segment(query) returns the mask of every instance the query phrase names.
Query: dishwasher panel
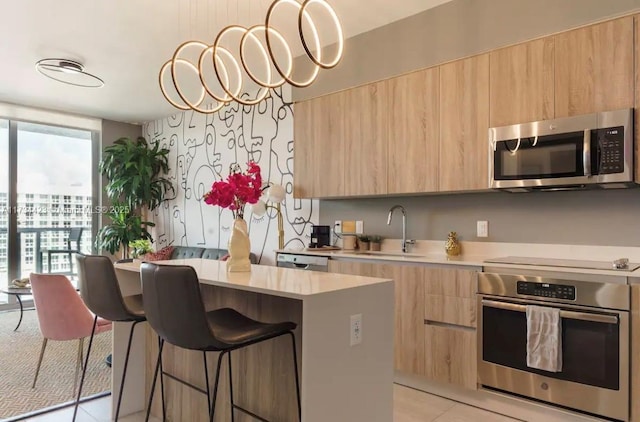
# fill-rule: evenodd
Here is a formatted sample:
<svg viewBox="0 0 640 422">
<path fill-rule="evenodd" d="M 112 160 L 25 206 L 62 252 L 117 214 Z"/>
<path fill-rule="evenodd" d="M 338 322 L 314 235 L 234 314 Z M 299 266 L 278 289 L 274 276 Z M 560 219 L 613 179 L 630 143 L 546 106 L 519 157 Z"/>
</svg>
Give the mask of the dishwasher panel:
<svg viewBox="0 0 640 422">
<path fill-rule="evenodd" d="M 279 253 L 277 257 L 277 266 L 280 267 L 292 268 L 306 270 L 328 272 L 328 257 L 315 256 Z"/>
</svg>

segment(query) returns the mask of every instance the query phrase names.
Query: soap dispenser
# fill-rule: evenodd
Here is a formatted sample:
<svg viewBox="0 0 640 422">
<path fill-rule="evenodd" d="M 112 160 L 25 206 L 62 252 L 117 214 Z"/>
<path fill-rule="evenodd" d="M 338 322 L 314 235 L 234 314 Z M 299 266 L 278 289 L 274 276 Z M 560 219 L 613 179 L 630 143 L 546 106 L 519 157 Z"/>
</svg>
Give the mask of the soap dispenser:
<svg viewBox="0 0 640 422">
<path fill-rule="evenodd" d="M 460 255 L 461 251 L 461 246 L 457 238 L 457 232 L 451 232 L 448 234 L 448 238 L 445 245 L 445 248 L 447 256 L 451 257 Z"/>
</svg>

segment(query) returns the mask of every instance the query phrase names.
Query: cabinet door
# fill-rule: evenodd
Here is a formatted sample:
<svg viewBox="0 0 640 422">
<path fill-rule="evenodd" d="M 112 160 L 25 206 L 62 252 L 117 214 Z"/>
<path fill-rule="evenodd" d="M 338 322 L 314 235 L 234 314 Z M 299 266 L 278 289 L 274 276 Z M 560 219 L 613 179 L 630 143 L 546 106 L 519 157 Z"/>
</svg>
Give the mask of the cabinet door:
<svg viewBox="0 0 640 422">
<path fill-rule="evenodd" d="M 490 126 L 494 127 L 554 118 L 554 51 L 553 36 L 498 50 L 490 53 Z"/>
<path fill-rule="evenodd" d="M 476 305 L 475 296 L 477 281 L 477 271 L 439 268 L 437 269 L 427 269 L 425 275 L 425 319 L 426 321 L 476 328 Z"/>
<path fill-rule="evenodd" d="M 449 383 L 470 389 L 477 389 L 477 363 L 476 359 L 477 341 L 476 331 L 464 328 L 448 327 L 428 324 L 424 326 L 426 355 L 425 372 L 426 377 L 432 380 Z"/>
<path fill-rule="evenodd" d="M 424 376 L 425 371 L 424 314 L 424 268 L 418 266 L 382 265 L 383 274 L 377 276 L 393 278 L 395 282 L 395 313 L 394 368 L 398 371 L 410 374 Z"/>
<path fill-rule="evenodd" d="M 333 197 L 344 195 L 344 118 L 343 114 L 345 109 L 344 94 L 338 93 L 294 104 L 294 197 L 301 198 Z"/>
<path fill-rule="evenodd" d="M 463 191 L 489 189 L 488 161 L 489 155 L 488 131 L 489 125 L 489 55 L 485 54 L 454 62 L 440 67 L 440 136 L 439 191 Z"/>
<path fill-rule="evenodd" d="M 640 183 L 640 15 L 635 15 L 635 73 L 635 99 L 634 124 L 635 136 L 634 140 L 635 148 L 634 155 L 635 163 L 635 179 L 636 183 Z M 640 413 L 638 416 L 638 421 L 640 421 Z M 640 403 L 638 406 L 640 412 Z"/>
<path fill-rule="evenodd" d="M 344 260 L 329 260 L 329 272 L 387 278 L 393 279 L 395 288 L 395 322 L 394 345 L 394 366 L 395 370 L 410 374 L 424 376 L 425 350 L 424 333 L 424 268 L 420 266 L 411 266 L 369 263 Z"/>
<path fill-rule="evenodd" d="M 634 26 L 633 17 L 627 17 L 555 35 L 555 117 L 562 117 L 628 108 L 634 106 Z"/>
<path fill-rule="evenodd" d="M 345 96 L 345 108 L 344 113 L 341 117 L 345 122 L 345 129 L 346 135 L 344 139 L 345 163 L 345 195 L 349 196 L 360 195 L 387 194 L 387 167 L 388 145 L 387 133 L 388 123 L 386 97 L 387 82 L 383 81 L 344 91 L 340 94 Z"/>
<path fill-rule="evenodd" d="M 438 190 L 439 144 L 439 71 L 437 67 L 416 72 L 389 80 L 389 155 L 388 192 L 392 194 L 401 193 L 434 192 Z"/>
</svg>

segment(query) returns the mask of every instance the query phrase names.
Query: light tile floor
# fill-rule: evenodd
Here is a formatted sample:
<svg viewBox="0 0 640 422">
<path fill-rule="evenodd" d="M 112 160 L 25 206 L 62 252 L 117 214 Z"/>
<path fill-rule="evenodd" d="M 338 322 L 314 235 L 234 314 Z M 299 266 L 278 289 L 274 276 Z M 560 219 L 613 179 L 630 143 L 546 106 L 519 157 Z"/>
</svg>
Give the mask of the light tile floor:
<svg viewBox="0 0 640 422">
<path fill-rule="evenodd" d="M 514 422 L 514 419 L 463 404 L 406 387 L 394 385 L 394 422 Z M 76 422 L 109 422 L 109 415 L 110 397 L 105 397 L 81 405 Z M 69 408 L 28 419 L 34 422 L 67 422 L 71 420 L 73 409 Z M 141 422 L 145 420 L 142 413 L 119 419 L 123 422 Z"/>
</svg>

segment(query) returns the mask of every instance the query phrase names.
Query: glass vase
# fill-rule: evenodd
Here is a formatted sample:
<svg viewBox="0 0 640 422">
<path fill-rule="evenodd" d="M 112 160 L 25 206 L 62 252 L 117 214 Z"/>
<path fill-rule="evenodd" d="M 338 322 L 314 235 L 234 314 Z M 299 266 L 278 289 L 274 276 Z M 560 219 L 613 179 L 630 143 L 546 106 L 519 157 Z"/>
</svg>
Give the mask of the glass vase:
<svg viewBox="0 0 640 422">
<path fill-rule="evenodd" d="M 234 221 L 228 244 L 229 259 L 227 261 L 227 271 L 232 272 L 246 272 L 251 271 L 250 254 L 250 243 L 246 221 L 242 218 L 236 218 Z"/>
</svg>

